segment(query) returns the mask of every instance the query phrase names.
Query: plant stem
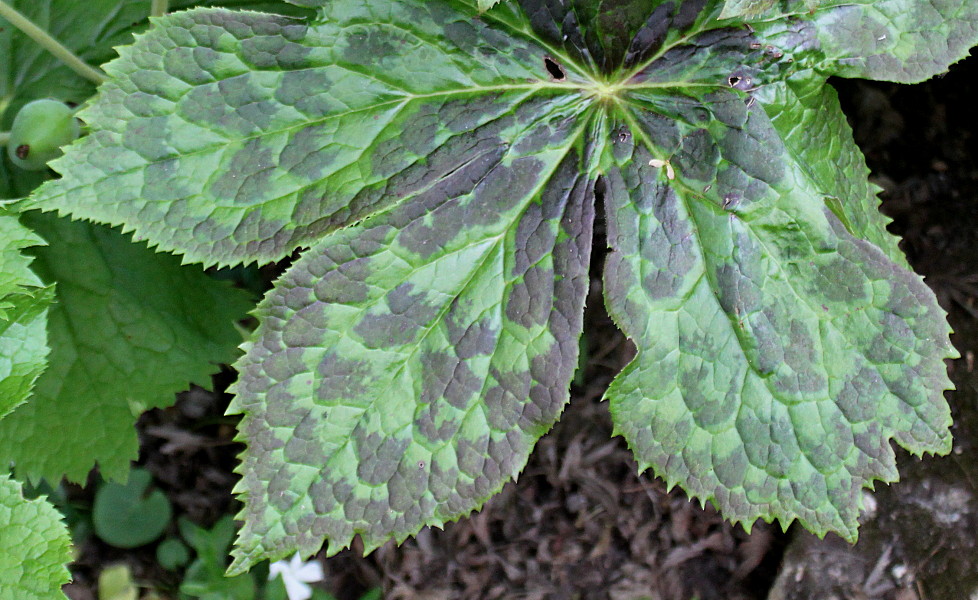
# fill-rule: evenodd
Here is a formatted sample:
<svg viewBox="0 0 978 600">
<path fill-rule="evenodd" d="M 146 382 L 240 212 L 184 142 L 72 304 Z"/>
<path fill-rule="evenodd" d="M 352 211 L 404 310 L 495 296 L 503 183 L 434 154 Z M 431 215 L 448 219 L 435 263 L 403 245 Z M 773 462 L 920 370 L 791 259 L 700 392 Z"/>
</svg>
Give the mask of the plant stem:
<svg viewBox="0 0 978 600">
<path fill-rule="evenodd" d="M 80 75 L 97 83 L 101 83 L 107 80 L 106 74 L 86 63 L 71 51 L 23 15 L 7 4 L 4 0 L 0 0 L 0 17 L 4 18 L 21 31 L 47 50 L 73 70 Z"/>
<path fill-rule="evenodd" d="M 168 11 L 168 0 L 152 0 L 150 15 L 151 16 L 157 17 L 165 15 Z"/>
<path fill-rule="evenodd" d="M 6 146 L 8 144 L 10 136 L 10 132 L 8 131 L 2 131 L 4 132 L 0 132 L 0 147 Z"/>
</svg>

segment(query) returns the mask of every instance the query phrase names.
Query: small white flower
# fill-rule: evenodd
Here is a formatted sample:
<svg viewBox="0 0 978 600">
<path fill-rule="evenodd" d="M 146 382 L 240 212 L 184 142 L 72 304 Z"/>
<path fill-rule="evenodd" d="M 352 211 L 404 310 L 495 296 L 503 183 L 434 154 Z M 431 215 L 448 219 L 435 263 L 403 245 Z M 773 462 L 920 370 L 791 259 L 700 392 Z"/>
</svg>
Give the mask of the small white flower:
<svg viewBox="0 0 978 600">
<path fill-rule="evenodd" d="M 282 560 L 272 563 L 269 572 L 269 580 L 274 579 L 277 575 L 281 575 L 289 600 L 307 600 L 312 596 L 312 591 L 308 583 L 322 581 L 324 577 L 322 566 L 318 561 L 303 562 L 298 551 L 290 561 Z"/>
</svg>

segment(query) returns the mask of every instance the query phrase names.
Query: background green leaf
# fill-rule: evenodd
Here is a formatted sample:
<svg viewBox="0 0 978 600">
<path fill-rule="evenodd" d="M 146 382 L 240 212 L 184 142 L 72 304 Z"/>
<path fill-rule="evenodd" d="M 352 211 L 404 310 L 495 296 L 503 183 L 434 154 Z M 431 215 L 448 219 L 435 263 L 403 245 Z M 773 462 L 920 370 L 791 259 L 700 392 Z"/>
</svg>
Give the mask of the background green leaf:
<svg viewBox="0 0 978 600">
<path fill-rule="evenodd" d="M 208 530 L 196 525 L 184 517 L 179 518 L 178 524 L 182 537 L 195 549 L 196 557 L 187 570 L 180 586 L 181 594 L 204 600 L 250 600 L 256 596 L 255 574 L 243 574 L 232 577 L 225 576 L 229 555 L 229 548 L 234 537 L 235 527 L 233 518 L 229 515 L 225 515 Z"/>
<path fill-rule="evenodd" d="M 56 281 L 56 303 L 49 312 L 50 366 L 38 380 L 33 398 L 0 422 L 0 458 L 14 462 L 19 477 L 83 480 L 97 462 L 106 479 L 123 479 L 138 451 L 134 421 L 145 408 L 172 405 L 175 393 L 187 388 L 190 381 L 206 386 L 218 363 L 232 361 L 240 337 L 234 322 L 243 317 L 250 304 L 244 294 L 204 275 L 200 270 L 181 266 L 175 257 L 154 252 L 105 227 L 30 212 L 23 219 L 50 243 L 35 250 L 34 270 L 47 282 Z"/>
<path fill-rule="evenodd" d="M 43 283 L 30 269 L 31 258 L 23 253 L 24 248 L 45 243 L 40 238 L 19 223 L 16 215 L 7 212 L 0 208 L 0 418 L 4 417 L 27 399 L 37 378 L 44 369 L 48 352 L 46 329 L 47 308 L 51 302 L 53 290 L 45 288 Z"/>
<path fill-rule="evenodd" d="M 57 510 L 43 498 L 26 500 L 23 495 L 21 484 L 5 474 L 0 476 L 0 521 L 3 533 L 0 537 L 0 600 L 65 600 L 60 588 L 69 581 L 70 575 L 65 565 L 71 560 L 70 537 Z"/>
</svg>

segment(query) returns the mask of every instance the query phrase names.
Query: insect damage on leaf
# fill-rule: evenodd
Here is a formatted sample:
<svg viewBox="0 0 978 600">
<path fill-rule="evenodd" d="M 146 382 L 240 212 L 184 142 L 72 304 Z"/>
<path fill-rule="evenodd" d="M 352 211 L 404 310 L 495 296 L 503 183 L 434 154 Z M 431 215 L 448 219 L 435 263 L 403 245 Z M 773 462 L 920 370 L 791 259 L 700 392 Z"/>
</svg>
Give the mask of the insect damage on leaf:
<svg viewBox="0 0 978 600">
<path fill-rule="evenodd" d="M 207 265 L 274 261 L 306 248 L 258 307 L 259 328 L 244 347 L 231 411 L 243 413 L 239 438 L 247 444 L 236 490 L 245 505 L 232 573 L 263 559 L 314 553 L 326 539 L 333 554 L 360 535 L 367 550 L 468 514 L 520 472 L 536 440 L 559 418 L 577 358 L 597 190 L 603 197 L 611 251 L 604 272 L 605 305 L 639 352 L 607 391 L 616 432 L 626 438 L 640 464 L 748 526 L 756 519 L 798 520 L 817 534 L 834 531 L 853 539 L 863 487 L 897 477 L 890 439 L 915 453 L 949 450 L 944 358 L 953 355 L 943 314 L 919 277 L 910 272 L 885 229 L 861 158 L 825 81 L 830 74 L 867 72 L 905 80 L 937 72 L 965 54 L 978 35 L 960 20 L 978 10 L 963 0 L 944 0 L 920 22 L 951 29 L 950 43 L 935 52 L 927 32 L 899 16 L 918 5 L 912 0 L 848 3 L 745 24 L 722 16 L 730 1 L 610 2 L 525 0 L 488 7 L 465 0 L 302 0 L 320 11 L 314 22 L 216 9 L 171 14 L 104 68 L 112 78 L 81 116 L 92 130 L 53 165 L 64 177 L 42 187 L 33 199 L 38 207 L 126 227 L 156 245 Z M 899 51 L 909 69 L 866 52 L 863 36 L 841 36 L 838 23 L 881 16 L 906 27 Z"/>
</svg>

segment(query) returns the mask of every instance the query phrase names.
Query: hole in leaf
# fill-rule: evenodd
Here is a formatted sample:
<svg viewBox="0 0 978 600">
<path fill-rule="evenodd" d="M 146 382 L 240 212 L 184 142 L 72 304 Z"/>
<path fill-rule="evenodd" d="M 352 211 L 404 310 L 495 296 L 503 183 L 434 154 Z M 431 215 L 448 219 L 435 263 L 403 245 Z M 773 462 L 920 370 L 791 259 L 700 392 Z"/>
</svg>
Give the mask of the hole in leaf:
<svg viewBox="0 0 978 600">
<path fill-rule="evenodd" d="M 752 79 L 749 75 L 734 73 L 729 76 L 727 82 L 730 87 L 745 91 L 751 91 Z"/>
<path fill-rule="evenodd" d="M 26 144 L 22 144 L 15 149 L 15 153 L 17 157 L 22 160 L 26 160 L 30 153 L 30 146 Z"/>
<path fill-rule="evenodd" d="M 550 57 L 544 57 L 545 66 L 548 72 L 554 81 L 563 81 L 566 79 L 566 75 L 562 67 Z"/>
</svg>

